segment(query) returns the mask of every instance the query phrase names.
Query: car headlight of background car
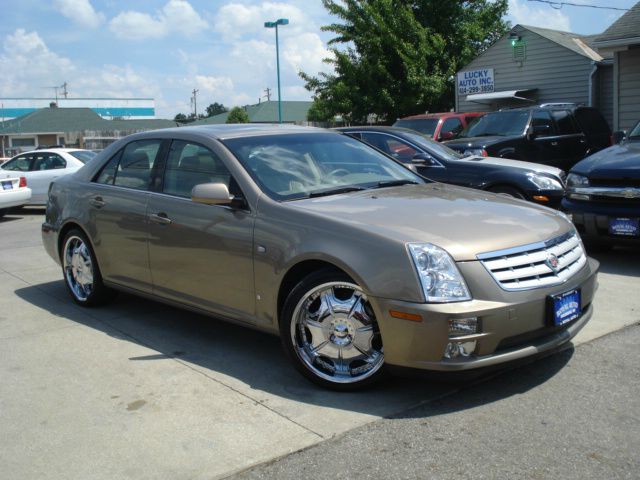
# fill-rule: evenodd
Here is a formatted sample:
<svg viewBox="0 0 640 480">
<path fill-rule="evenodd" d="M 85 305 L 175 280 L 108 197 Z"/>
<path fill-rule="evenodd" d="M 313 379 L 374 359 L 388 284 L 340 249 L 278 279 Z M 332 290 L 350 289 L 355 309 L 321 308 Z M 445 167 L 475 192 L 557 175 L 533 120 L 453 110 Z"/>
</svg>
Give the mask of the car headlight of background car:
<svg viewBox="0 0 640 480">
<path fill-rule="evenodd" d="M 582 192 L 576 192 L 575 189 L 584 188 L 589 188 L 589 179 L 585 176 L 573 173 L 569 173 L 567 180 L 568 197 L 577 200 L 590 200 L 588 193 Z"/>
<path fill-rule="evenodd" d="M 428 243 L 414 243 L 407 245 L 417 270 L 426 301 L 435 303 L 456 302 L 470 300 L 471 296 L 463 278 L 451 256 L 444 249 Z"/>
<path fill-rule="evenodd" d="M 529 180 L 541 190 L 563 190 L 563 187 L 560 181 L 549 177 L 537 174 L 528 175 Z"/>
</svg>

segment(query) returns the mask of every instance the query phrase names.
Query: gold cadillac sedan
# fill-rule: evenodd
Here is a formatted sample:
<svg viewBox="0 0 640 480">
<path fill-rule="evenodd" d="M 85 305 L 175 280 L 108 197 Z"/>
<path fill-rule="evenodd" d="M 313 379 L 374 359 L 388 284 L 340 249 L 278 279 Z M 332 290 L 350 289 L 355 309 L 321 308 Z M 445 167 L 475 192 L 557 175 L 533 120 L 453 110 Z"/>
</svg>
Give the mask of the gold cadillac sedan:
<svg viewBox="0 0 640 480">
<path fill-rule="evenodd" d="M 51 185 L 42 236 L 46 250 L 61 266 L 66 286 L 74 302 L 90 308 L 111 300 L 117 290 L 125 291 L 280 335 L 286 352 L 297 369 L 309 379 L 325 387 L 347 391 L 373 383 L 390 367 L 443 371 L 457 371 L 492 366 L 546 351 L 570 340 L 591 318 L 598 263 L 586 256 L 578 233 L 562 213 L 525 202 L 480 191 L 432 183 L 356 139 L 327 130 L 279 125 L 226 125 L 169 129 L 133 135 L 116 142 L 74 174 L 60 178 Z"/>
</svg>

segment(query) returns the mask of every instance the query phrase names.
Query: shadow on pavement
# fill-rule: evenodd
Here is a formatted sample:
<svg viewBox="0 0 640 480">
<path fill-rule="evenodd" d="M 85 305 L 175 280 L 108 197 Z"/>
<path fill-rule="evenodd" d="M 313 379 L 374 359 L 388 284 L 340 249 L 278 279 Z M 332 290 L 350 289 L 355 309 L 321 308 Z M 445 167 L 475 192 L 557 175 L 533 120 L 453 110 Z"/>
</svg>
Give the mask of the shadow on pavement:
<svg viewBox="0 0 640 480">
<path fill-rule="evenodd" d="M 450 378 L 422 379 L 390 377 L 369 390 L 352 393 L 336 393 L 317 387 L 301 377 L 287 361 L 278 337 L 126 294 L 120 294 L 111 305 L 89 309 L 75 306 L 70 299 L 66 300 L 59 294 L 65 289 L 61 280 L 18 289 L 15 293 L 18 297 L 53 314 L 100 331 L 113 337 L 147 347 L 154 353 L 128 358 L 132 362 L 145 362 L 172 358 L 229 387 L 258 399 L 265 397 L 260 392 L 309 404 L 381 416 L 389 416 L 454 392 L 465 385 L 474 384 L 479 380 L 454 381 Z M 511 372 L 515 383 L 507 388 L 495 389 L 485 401 L 492 402 L 534 388 L 554 375 L 568 360 L 571 354 L 566 351 L 539 363 L 544 373 L 519 379 Z M 498 378 L 495 373 L 486 380 L 490 384 Z M 462 403 L 457 408 L 466 409 L 475 406 Z"/>
</svg>

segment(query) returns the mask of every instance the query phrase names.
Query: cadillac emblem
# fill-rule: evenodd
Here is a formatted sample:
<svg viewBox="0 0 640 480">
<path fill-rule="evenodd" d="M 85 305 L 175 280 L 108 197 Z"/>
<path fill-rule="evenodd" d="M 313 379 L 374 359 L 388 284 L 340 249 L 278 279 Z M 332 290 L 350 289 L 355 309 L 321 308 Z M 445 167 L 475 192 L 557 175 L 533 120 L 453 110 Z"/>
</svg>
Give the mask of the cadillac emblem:
<svg viewBox="0 0 640 480">
<path fill-rule="evenodd" d="M 553 253 L 549 253 L 546 258 L 545 263 L 554 273 L 557 273 L 559 269 L 559 261 L 558 257 L 554 254 Z"/>
</svg>

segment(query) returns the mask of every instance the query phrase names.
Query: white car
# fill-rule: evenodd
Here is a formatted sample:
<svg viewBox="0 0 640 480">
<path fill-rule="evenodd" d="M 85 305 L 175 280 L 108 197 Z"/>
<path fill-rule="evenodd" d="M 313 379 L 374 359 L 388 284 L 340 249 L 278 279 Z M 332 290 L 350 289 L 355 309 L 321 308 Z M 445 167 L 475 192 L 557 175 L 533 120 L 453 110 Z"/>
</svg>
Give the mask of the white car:
<svg viewBox="0 0 640 480">
<path fill-rule="evenodd" d="M 32 190 L 31 200 L 27 201 L 29 205 L 46 205 L 49 185 L 56 178 L 76 171 L 94 157 L 96 153 L 88 150 L 68 148 L 51 148 L 49 149 L 41 149 L 18 154 L 0 166 L 0 179 L 19 177 L 26 177 L 27 186 Z"/>
<path fill-rule="evenodd" d="M 26 186 L 26 181 L 25 177 L 15 177 L 11 178 L 4 178 L 0 179 L 0 218 L 2 218 L 8 209 L 12 207 L 22 206 L 29 202 L 32 194 L 31 189 Z"/>
</svg>

